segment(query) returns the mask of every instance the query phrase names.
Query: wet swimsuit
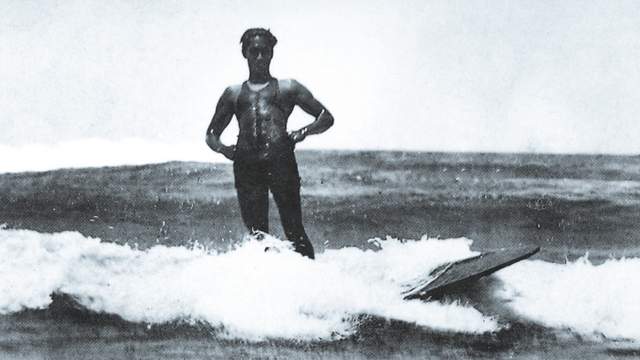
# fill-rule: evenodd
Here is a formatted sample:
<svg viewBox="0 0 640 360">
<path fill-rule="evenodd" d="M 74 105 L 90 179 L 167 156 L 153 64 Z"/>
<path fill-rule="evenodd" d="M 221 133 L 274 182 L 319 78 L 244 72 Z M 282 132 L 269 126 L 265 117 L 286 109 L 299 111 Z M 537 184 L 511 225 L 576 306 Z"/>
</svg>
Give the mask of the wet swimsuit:
<svg viewBox="0 0 640 360">
<path fill-rule="evenodd" d="M 272 143 L 263 142 L 260 136 L 261 130 L 261 122 L 270 120 L 256 118 L 254 137 L 254 144 L 241 146 L 240 141 L 237 147 L 233 163 L 235 184 L 238 196 L 242 219 L 249 230 L 253 232 L 258 231 L 269 232 L 268 205 L 268 193 L 270 189 L 278 208 L 283 228 L 286 236 L 293 244 L 296 251 L 310 258 L 314 258 L 314 251 L 302 223 L 300 191 L 300 180 L 297 164 L 294 153 L 294 143 L 286 136 Z M 272 106 L 277 106 L 277 98 L 279 91 L 276 78 L 271 83 L 274 92 L 269 98 Z M 246 98 L 250 95 L 243 92 L 251 91 L 245 83 L 238 98 Z M 271 86 L 267 86 L 253 94 L 265 91 Z"/>
</svg>

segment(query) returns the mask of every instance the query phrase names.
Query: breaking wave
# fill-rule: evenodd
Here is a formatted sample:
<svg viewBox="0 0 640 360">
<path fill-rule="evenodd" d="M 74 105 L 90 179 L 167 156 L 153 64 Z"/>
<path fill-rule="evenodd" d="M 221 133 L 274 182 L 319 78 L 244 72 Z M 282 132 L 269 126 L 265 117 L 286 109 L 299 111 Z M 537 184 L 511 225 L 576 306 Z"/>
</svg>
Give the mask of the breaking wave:
<svg viewBox="0 0 640 360">
<path fill-rule="evenodd" d="M 640 258 L 611 259 L 599 265 L 593 265 L 586 256 L 573 262 L 558 264 L 535 260 L 518 263 L 497 273 L 496 275 L 505 283 L 496 296 L 507 301 L 510 307 L 519 315 L 547 327 L 566 329 L 589 336 L 640 341 L 640 283 Z"/>
<path fill-rule="evenodd" d="M 272 339 L 336 339 L 355 333 L 363 315 L 402 321 L 433 330 L 474 334 L 498 331 L 506 324 L 499 316 L 484 314 L 472 305 L 460 302 L 403 300 L 401 292 L 440 264 L 476 255 L 470 248 L 472 241 L 464 238 L 442 240 L 425 238 L 415 241 L 403 241 L 390 238 L 373 240 L 378 250 L 364 250 L 351 247 L 326 251 L 317 255 L 317 261 L 309 260 L 292 251 L 288 242 L 269 237 L 261 241 L 249 239 L 228 252 L 214 252 L 197 246 L 192 248 L 157 246 L 143 250 L 86 237 L 76 232 L 48 233 L 0 228 L 0 314 L 9 314 L 31 309 L 45 309 L 52 303 L 51 294 L 65 294 L 91 312 L 113 314 L 134 323 L 161 324 L 178 321 L 205 323 L 220 330 L 222 336 L 251 340 Z M 517 315 L 515 321 L 534 322 L 548 328 L 567 329 L 580 334 L 616 339 L 640 340 L 640 279 L 640 259 L 612 259 L 595 266 L 586 257 L 574 262 L 558 264 L 535 260 L 526 260 L 497 272 L 498 285 L 491 289 L 492 300 Z"/>
<path fill-rule="evenodd" d="M 69 295 L 82 306 L 94 312 L 115 314 L 128 321 L 156 324 L 182 320 L 204 322 L 223 329 L 226 336 L 247 339 L 281 338 L 288 339 L 329 339 L 352 334 L 357 328 L 358 316 L 363 314 L 404 321 L 438 330 L 479 333 L 497 330 L 499 326 L 496 320 L 467 305 L 402 300 L 401 292 L 410 283 L 449 259 L 461 259 L 475 254 L 468 249 L 471 242 L 465 239 L 441 240 L 428 239 L 404 242 L 394 239 L 378 240 L 379 251 L 348 248 L 327 251 L 318 255 L 316 262 L 309 260 L 290 250 L 289 243 L 270 238 L 260 241 L 252 239 L 225 253 L 211 252 L 201 248 L 168 247 L 159 245 L 143 251 L 128 246 L 102 242 L 98 239 L 85 237 L 75 232 L 48 234 L 25 230 L 0 229 L 0 313 L 7 314 L 27 309 L 44 309 L 51 303 L 51 294 L 58 293 Z M 271 247 L 275 251 L 264 252 L 265 246 Z"/>
</svg>

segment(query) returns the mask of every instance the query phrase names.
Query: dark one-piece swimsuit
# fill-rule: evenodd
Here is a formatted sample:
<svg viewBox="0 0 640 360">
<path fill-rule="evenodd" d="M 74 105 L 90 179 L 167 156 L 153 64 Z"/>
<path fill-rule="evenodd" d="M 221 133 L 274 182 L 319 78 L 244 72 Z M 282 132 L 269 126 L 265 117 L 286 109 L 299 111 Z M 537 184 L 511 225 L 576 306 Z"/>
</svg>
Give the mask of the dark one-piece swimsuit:
<svg viewBox="0 0 640 360">
<path fill-rule="evenodd" d="M 288 137 L 271 146 L 267 151 L 259 145 L 263 144 L 258 137 L 252 146 L 237 146 L 233 164 L 235 185 L 237 192 L 243 222 L 251 232 L 261 231 L 268 233 L 269 229 L 268 208 L 268 192 L 271 191 L 278 208 L 283 228 L 287 239 L 292 242 L 296 251 L 310 258 L 314 259 L 314 251 L 302 223 L 300 191 L 300 179 L 297 164 L 294 153 L 294 144 Z M 278 83 L 277 79 L 271 79 L 270 84 L 258 92 L 265 92 L 264 96 L 268 97 L 273 106 L 278 106 L 277 101 L 279 94 Z M 245 81 L 238 98 L 247 98 L 247 94 L 242 93 L 251 91 Z M 256 121 L 255 127 L 259 129 L 260 124 Z"/>
</svg>

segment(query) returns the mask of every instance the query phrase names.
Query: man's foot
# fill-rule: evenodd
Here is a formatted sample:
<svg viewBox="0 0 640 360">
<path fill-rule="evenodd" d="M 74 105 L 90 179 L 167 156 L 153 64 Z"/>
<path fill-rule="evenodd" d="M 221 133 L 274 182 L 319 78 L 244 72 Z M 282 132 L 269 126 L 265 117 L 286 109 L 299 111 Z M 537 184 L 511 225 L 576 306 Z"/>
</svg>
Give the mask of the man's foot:
<svg viewBox="0 0 640 360">
<path fill-rule="evenodd" d="M 253 231 L 251 234 L 251 236 L 255 238 L 257 240 L 261 241 L 265 239 L 265 235 L 267 234 L 261 231 Z"/>
<path fill-rule="evenodd" d="M 279 249 L 275 247 L 267 246 L 266 248 L 265 246 L 264 252 L 271 252 L 280 253 L 280 249 Z"/>
<path fill-rule="evenodd" d="M 310 259 L 315 259 L 315 255 L 313 247 L 309 240 L 300 240 L 302 241 L 292 243 L 294 244 L 295 251 L 306 257 Z"/>
</svg>

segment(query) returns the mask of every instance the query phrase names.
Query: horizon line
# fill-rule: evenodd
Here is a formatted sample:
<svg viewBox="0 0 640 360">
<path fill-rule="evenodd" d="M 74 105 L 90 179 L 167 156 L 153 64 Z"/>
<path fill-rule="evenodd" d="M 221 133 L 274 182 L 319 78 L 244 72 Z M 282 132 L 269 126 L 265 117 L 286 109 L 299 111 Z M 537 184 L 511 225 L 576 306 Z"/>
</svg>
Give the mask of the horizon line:
<svg viewBox="0 0 640 360">
<path fill-rule="evenodd" d="M 595 153 L 554 153 L 532 152 L 496 152 L 474 151 L 443 151 L 421 150 L 401 150 L 379 149 L 299 149 L 298 152 L 307 153 L 407 153 L 431 155 L 454 155 L 458 154 L 473 155 L 480 155 L 507 156 L 511 155 L 522 156 L 563 157 L 608 157 L 612 158 L 619 157 L 631 158 L 640 156 L 640 154 L 617 154 Z M 78 166 L 65 166 L 57 168 L 38 170 L 10 171 L 0 171 L 0 176 L 5 175 L 15 175 L 38 174 L 61 171 L 67 171 L 74 170 L 79 171 L 95 169 L 106 169 L 142 167 L 149 166 L 159 166 L 171 164 L 220 164 L 229 165 L 233 162 L 224 158 L 220 161 L 180 160 L 171 160 L 133 164 L 121 164 Z"/>
</svg>

